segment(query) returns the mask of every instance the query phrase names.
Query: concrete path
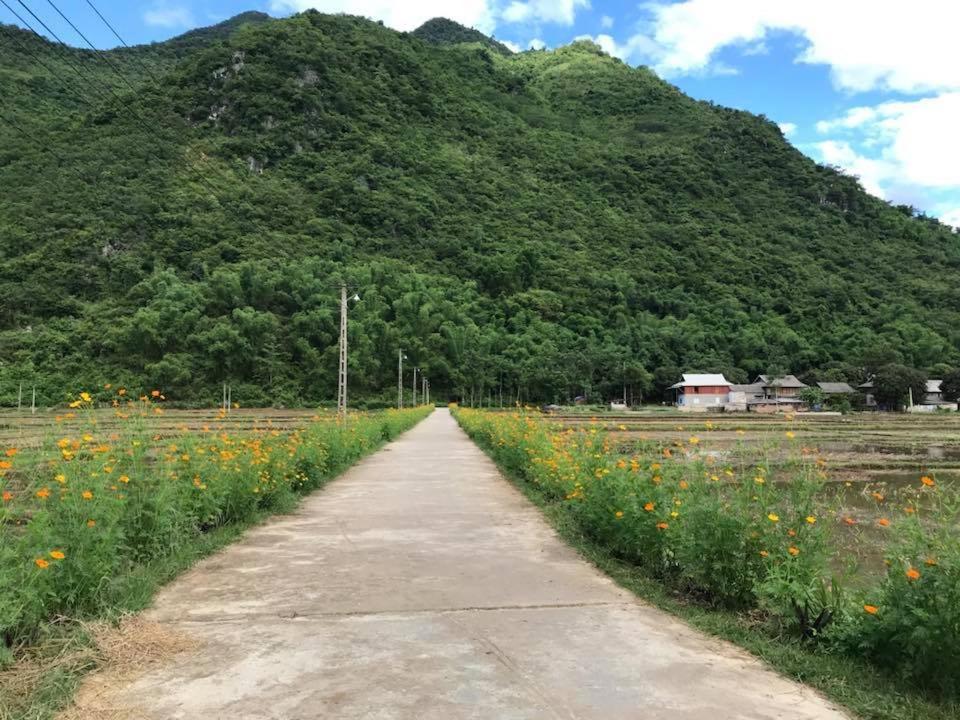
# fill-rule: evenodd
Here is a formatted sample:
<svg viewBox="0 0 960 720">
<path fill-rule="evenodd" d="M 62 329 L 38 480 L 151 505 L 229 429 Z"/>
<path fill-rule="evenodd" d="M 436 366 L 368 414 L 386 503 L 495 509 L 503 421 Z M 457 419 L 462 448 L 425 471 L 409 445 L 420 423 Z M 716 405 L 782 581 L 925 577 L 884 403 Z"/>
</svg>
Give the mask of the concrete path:
<svg viewBox="0 0 960 720">
<path fill-rule="evenodd" d="M 342 718 L 453 720 L 460 718 L 508 719 L 837 720 L 846 717 L 811 690 L 780 677 L 732 646 L 703 636 L 668 615 L 644 605 L 606 578 L 560 541 L 535 509 L 505 480 L 444 409 L 307 500 L 294 515 L 282 517 L 248 533 L 244 540 L 205 561 L 165 589 L 147 616 L 196 638 L 199 646 L 131 681 L 96 677 L 79 698 L 140 718 L 287 720 Z"/>
</svg>

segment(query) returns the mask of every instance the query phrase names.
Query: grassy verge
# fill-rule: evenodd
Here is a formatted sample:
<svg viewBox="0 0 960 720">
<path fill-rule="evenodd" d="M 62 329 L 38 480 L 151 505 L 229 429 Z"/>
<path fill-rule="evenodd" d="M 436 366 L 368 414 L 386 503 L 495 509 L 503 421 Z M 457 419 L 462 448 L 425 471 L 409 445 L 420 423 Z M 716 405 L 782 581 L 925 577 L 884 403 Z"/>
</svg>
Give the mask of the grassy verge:
<svg viewBox="0 0 960 720">
<path fill-rule="evenodd" d="M 351 415 L 344 424 L 329 415 L 317 416 L 302 429 L 282 433 L 265 427 L 234 435 L 212 429 L 171 438 L 153 433 L 146 412 L 132 419 L 127 431 L 98 439 L 95 424 L 80 438 L 51 439 L 18 468 L 25 454 L 12 452 L 0 477 L 0 488 L 7 494 L 0 510 L 0 708 L 0 720 L 49 718 L 68 701 L 83 675 L 98 665 L 101 659 L 87 629 L 89 620 L 111 621 L 148 605 L 156 590 L 201 559 L 239 538 L 245 530 L 274 514 L 293 510 L 302 498 L 425 417 L 433 408 Z"/>
<path fill-rule="evenodd" d="M 488 424 L 465 418 L 462 410 L 457 418 L 471 437 L 493 459 L 512 482 L 540 509 L 565 541 L 619 584 L 652 604 L 681 618 L 694 627 L 737 644 L 785 675 L 812 686 L 866 720 L 956 720 L 960 715 L 960 706 L 917 688 L 917 684 L 863 658 L 836 650 L 834 646 L 801 640 L 782 626 L 771 624 L 765 614 L 756 608 L 727 609 L 715 602 L 704 602 L 702 596 L 664 580 L 632 560 L 623 559 L 623 547 L 610 543 L 609 536 L 597 535 L 577 499 L 577 477 L 594 476 L 595 466 L 579 466 L 580 458 L 573 457 L 573 465 L 579 472 L 567 476 L 569 493 L 559 494 L 543 481 L 543 466 L 554 461 L 545 455 L 538 457 L 531 447 L 512 447 L 510 432 L 496 427 L 503 420 Z M 535 442 L 537 427 L 526 423 L 514 437 Z M 533 466 L 541 467 L 537 472 L 527 472 Z M 602 449 L 602 440 L 591 449 Z M 591 456 L 600 457 L 603 452 L 591 452 Z M 555 464 L 551 472 L 559 472 Z"/>
</svg>

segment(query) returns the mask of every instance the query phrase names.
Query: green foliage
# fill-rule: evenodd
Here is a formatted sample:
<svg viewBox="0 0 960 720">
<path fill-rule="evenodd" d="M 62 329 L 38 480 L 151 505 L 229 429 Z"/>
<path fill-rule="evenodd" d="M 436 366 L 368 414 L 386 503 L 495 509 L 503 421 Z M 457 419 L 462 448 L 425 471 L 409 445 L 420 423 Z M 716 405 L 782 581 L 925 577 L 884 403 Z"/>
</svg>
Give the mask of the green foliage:
<svg viewBox="0 0 960 720">
<path fill-rule="evenodd" d="M 945 400 L 953 402 L 960 399 L 960 369 L 956 369 L 944 374 L 941 385 L 941 389 Z"/>
<path fill-rule="evenodd" d="M 800 399 L 811 407 L 824 405 L 825 399 L 825 394 L 822 389 L 816 386 L 811 386 L 802 389 L 799 394 Z"/>
<path fill-rule="evenodd" d="M 680 370 L 720 370 L 741 380 L 777 365 L 796 373 L 831 367 L 857 367 L 872 348 L 898 347 L 897 361 L 921 368 L 960 361 L 960 243 L 945 225 L 907 215 L 866 194 L 854 179 L 806 159 L 767 119 L 689 99 L 645 68 L 631 68 L 584 41 L 550 52 L 502 53 L 471 32 L 436 20 L 413 37 L 358 18 L 309 12 L 281 21 L 250 15 L 158 45 L 111 51 L 136 93 L 90 52 L 66 51 L 7 26 L 0 47 L 0 96 L 16 99 L 6 111 L 43 142 L 34 145 L 0 122 L 0 209 L 0 404 L 15 401 L 16 387 L 37 385 L 41 404 L 59 402 L 64 391 L 111 381 L 146 387 L 161 384 L 180 400 L 209 404 L 226 380 L 243 404 L 292 404 L 329 399 L 336 384 L 336 284 L 346 277 L 364 298 L 351 315 L 353 397 L 385 400 L 395 385 L 395 353 L 400 347 L 430 377 L 435 396 L 560 401 L 585 394 L 595 401 L 645 395 L 657 402 Z M 106 92 L 78 91 L 67 60 L 79 63 Z"/>
<path fill-rule="evenodd" d="M 960 499 L 955 491 L 934 486 L 924 488 L 924 497 L 920 504 L 925 513 L 915 512 L 894 525 L 898 540 L 886 555 L 890 570 L 881 586 L 865 596 L 865 606 L 876 608 L 875 613 L 863 613 L 855 629 L 845 634 L 844 639 L 853 651 L 864 652 L 880 665 L 894 669 L 908 679 L 948 697 L 960 696 L 960 546 L 957 542 L 957 528 L 960 523 Z"/>
<path fill-rule="evenodd" d="M 5 484 L 0 513 L 0 647 L 15 647 L 35 639 L 44 621 L 58 615 L 74 618 L 98 616 L 126 603 L 132 578 L 147 565 L 171 556 L 191 553 L 209 533 L 230 526 L 244 527 L 265 514 L 292 509 L 300 495 L 309 493 L 428 414 L 431 408 L 426 407 L 369 414 L 352 414 L 343 422 L 329 415 L 316 418 L 303 429 L 285 433 L 263 431 L 230 435 L 186 432 L 176 437 L 156 437 L 148 422 L 133 420 L 115 438 L 116 445 L 103 447 L 94 422 L 84 439 L 66 438 L 55 446 L 49 439 L 31 464 L 15 461 L 13 483 Z"/>
<path fill-rule="evenodd" d="M 920 403 L 925 398 L 927 378 L 926 373 L 898 364 L 887 364 L 878 369 L 873 379 L 874 385 L 874 396 L 879 404 L 893 410 L 899 410 L 908 404 L 911 395 L 914 403 Z"/>
</svg>

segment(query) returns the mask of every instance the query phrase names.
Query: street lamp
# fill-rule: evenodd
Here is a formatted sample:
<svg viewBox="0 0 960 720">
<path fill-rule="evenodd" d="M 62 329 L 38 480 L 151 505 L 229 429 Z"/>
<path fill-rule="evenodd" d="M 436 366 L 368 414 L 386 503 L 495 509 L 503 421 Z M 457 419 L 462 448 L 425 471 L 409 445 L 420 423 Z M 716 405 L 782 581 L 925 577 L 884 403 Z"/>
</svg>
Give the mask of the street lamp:
<svg viewBox="0 0 960 720">
<path fill-rule="evenodd" d="M 339 362 L 337 404 L 338 417 L 342 419 L 346 416 L 347 402 L 347 324 L 348 304 L 348 288 L 346 284 L 341 284 L 340 288 L 341 300 L 341 307 L 339 353 Z M 349 301 L 359 302 L 360 296 L 355 292 Z"/>
<path fill-rule="evenodd" d="M 402 372 L 403 370 L 403 360 L 408 358 L 407 357 L 402 350 L 398 350 L 398 410 L 403 408 Z"/>
</svg>

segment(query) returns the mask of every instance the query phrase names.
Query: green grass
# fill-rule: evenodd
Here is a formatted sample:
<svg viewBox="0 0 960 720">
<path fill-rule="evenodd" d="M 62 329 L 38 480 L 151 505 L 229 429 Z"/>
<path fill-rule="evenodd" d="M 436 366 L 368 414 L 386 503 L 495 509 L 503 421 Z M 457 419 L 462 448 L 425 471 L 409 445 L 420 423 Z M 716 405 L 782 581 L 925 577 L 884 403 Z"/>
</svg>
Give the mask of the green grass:
<svg viewBox="0 0 960 720">
<path fill-rule="evenodd" d="M 772 634 L 757 620 L 748 615 L 698 604 L 645 575 L 636 567 L 614 557 L 611 552 L 585 535 L 570 514 L 565 503 L 551 499 L 538 488 L 522 480 L 498 463 L 501 470 L 524 495 L 539 508 L 564 541 L 621 586 L 653 605 L 678 617 L 697 629 L 740 646 L 782 674 L 812 687 L 865 720 L 957 720 L 960 716 L 960 707 L 954 704 L 943 704 L 921 694 L 907 684 L 867 663 L 854 658 L 821 652 L 796 640 Z M 478 445 L 496 463 L 496 458 L 488 446 L 478 440 Z"/>
</svg>

